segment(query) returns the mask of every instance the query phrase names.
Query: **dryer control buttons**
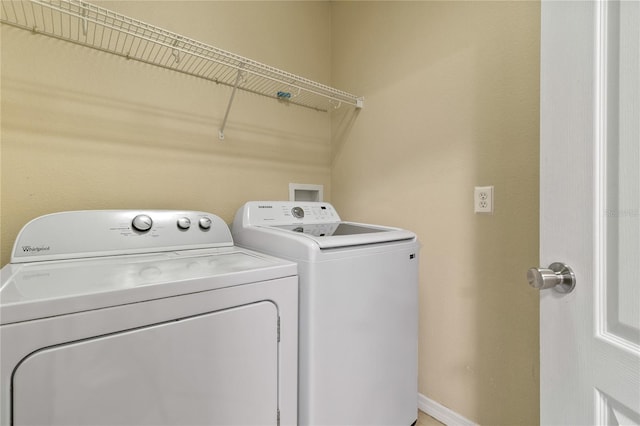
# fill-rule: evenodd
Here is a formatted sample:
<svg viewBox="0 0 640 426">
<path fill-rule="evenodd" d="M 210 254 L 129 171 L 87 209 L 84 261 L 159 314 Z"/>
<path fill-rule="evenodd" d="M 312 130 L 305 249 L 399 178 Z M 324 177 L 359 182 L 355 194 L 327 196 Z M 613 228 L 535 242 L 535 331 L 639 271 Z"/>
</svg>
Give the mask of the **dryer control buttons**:
<svg viewBox="0 0 640 426">
<path fill-rule="evenodd" d="M 291 211 L 292 215 L 296 218 L 300 219 L 304 218 L 305 212 L 304 214 L 304 210 L 300 207 L 293 207 Z"/>
<path fill-rule="evenodd" d="M 132 221 L 132 227 L 136 230 L 140 232 L 145 232 L 149 231 L 152 227 L 153 221 L 150 216 L 145 214 L 141 214 L 134 217 Z"/>
<path fill-rule="evenodd" d="M 191 220 L 187 217 L 182 217 L 177 220 L 177 224 L 178 228 L 182 230 L 186 230 L 190 228 L 191 224 Z"/>
<path fill-rule="evenodd" d="M 204 216 L 199 219 L 199 225 L 201 229 L 206 230 L 210 229 L 212 224 L 212 219 L 206 216 Z"/>
</svg>

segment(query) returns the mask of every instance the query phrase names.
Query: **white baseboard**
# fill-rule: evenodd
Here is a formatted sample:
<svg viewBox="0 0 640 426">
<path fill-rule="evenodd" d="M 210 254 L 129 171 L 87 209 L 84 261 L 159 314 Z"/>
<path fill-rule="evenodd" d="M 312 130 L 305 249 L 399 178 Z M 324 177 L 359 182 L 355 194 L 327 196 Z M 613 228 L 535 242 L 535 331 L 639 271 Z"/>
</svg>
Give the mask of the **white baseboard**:
<svg viewBox="0 0 640 426">
<path fill-rule="evenodd" d="M 459 414 L 431 399 L 421 394 L 418 394 L 418 408 L 425 413 L 448 426 L 478 426 L 477 424 L 467 419 Z"/>
</svg>

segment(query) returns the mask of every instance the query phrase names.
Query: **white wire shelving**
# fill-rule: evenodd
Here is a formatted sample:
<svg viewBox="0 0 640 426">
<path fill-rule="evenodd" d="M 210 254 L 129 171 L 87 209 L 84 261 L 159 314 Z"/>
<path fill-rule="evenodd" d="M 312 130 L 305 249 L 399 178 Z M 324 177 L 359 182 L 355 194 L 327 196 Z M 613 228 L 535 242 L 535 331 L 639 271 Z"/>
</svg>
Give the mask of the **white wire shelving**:
<svg viewBox="0 0 640 426">
<path fill-rule="evenodd" d="M 363 98 L 258 62 L 120 14 L 80 0 L 1 0 L 0 22 L 41 34 L 127 58 L 225 85 L 233 88 L 218 137 L 224 140 L 224 131 L 234 97 L 237 89 L 278 100 L 287 103 L 325 112 L 345 104 L 358 108 L 363 108 Z"/>
</svg>

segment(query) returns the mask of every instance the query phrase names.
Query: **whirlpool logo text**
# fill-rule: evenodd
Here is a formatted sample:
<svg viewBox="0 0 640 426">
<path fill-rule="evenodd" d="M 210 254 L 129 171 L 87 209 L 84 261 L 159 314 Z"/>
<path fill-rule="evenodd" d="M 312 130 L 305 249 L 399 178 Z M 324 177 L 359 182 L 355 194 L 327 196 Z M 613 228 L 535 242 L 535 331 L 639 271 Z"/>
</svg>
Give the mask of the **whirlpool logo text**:
<svg viewBox="0 0 640 426">
<path fill-rule="evenodd" d="M 50 246 L 32 246 L 28 245 L 26 246 L 22 246 L 23 252 L 28 253 L 38 253 L 42 251 L 48 251 L 50 250 Z"/>
</svg>

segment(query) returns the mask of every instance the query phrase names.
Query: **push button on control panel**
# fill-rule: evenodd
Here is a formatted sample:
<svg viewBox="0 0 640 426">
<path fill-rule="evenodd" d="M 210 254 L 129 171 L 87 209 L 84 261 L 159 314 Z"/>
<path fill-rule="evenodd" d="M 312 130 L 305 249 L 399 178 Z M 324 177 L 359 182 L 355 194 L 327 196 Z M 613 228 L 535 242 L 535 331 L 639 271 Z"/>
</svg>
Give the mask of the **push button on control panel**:
<svg viewBox="0 0 640 426">
<path fill-rule="evenodd" d="M 201 229 L 206 230 L 210 229 L 212 224 L 212 219 L 206 216 L 204 216 L 199 219 L 199 225 Z"/>
<path fill-rule="evenodd" d="M 177 220 L 177 225 L 179 229 L 186 230 L 190 228 L 191 224 L 191 220 L 187 217 L 182 217 Z"/>
</svg>

